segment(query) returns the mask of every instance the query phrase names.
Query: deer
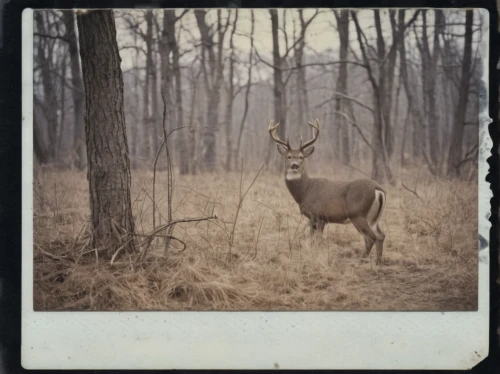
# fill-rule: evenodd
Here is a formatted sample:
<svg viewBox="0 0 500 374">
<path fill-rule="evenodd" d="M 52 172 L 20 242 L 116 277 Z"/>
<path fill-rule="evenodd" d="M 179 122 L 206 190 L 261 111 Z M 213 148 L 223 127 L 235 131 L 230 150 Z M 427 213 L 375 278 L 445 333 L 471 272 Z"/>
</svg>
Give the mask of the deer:
<svg viewBox="0 0 500 374">
<path fill-rule="evenodd" d="M 372 247 L 376 244 L 376 264 L 381 265 L 385 235 L 380 228 L 379 223 L 383 213 L 386 201 L 386 192 L 376 181 L 369 179 L 359 179 L 348 182 L 344 181 L 333 181 L 322 178 L 312 178 L 308 176 L 305 159 L 311 156 L 314 151 L 313 145 L 316 141 L 320 131 L 318 118 L 314 123 L 308 122 L 308 126 L 312 126 L 313 138 L 304 143 L 301 136 L 299 149 L 294 149 L 290 146 L 289 139 L 282 141 L 277 134 L 279 122 L 275 125 L 272 119 L 269 124 L 268 130 L 272 139 L 277 143 L 278 152 L 285 158 L 285 183 L 291 195 L 299 207 L 301 215 L 309 219 L 310 230 L 313 237 L 317 234 L 321 236 L 327 223 L 338 224 L 347 224 L 352 223 L 359 233 L 364 237 L 365 245 L 364 257 L 369 257 Z"/>
</svg>

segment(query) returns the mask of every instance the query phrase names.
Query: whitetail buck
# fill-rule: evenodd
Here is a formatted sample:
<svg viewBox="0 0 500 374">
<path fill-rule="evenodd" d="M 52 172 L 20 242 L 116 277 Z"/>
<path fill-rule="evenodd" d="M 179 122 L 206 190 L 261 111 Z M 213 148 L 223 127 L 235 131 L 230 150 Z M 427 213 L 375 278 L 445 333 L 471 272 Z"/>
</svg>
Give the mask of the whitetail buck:
<svg viewBox="0 0 500 374">
<path fill-rule="evenodd" d="M 316 118 L 315 123 L 307 123 L 313 128 L 314 134 L 312 139 L 303 144 L 302 138 L 298 149 L 292 149 L 288 140 L 285 142 L 279 139 L 277 132 L 279 122 L 273 127 L 274 121 L 270 121 L 268 130 L 272 138 L 277 144 L 279 153 L 285 157 L 285 181 L 289 191 L 299 206 L 300 212 L 310 220 L 311 234 L 322 233 L 326 223 L 345 224 L 351 222 L 363 236 L 365 240 L 365 256 L 369 256 L 372 247 L 376 243 L 377 253 L 376 263 L 380 264 L 382 257 L 385 235 L 381 230 L 378 223 L 382 215 L 386 199 L 386 194 L 382 187 L 373 180 L 363 179 L 348 182 L 332 181 L 321 178 L 310 178 L 306 172 L 305 158 L 309 157 L 314 151 L 313 143 L 317 140 L 319 133 L 319 122 Z"/>
</svg>

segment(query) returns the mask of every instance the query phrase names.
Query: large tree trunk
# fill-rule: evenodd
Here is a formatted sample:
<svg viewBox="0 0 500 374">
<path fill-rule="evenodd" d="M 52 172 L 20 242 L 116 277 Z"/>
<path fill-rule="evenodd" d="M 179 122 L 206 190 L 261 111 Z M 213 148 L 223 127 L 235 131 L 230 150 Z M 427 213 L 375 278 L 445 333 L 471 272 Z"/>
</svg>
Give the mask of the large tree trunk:
<svg viewBox="0 0 500 374">
<path fill-rule="evenodd" d="M 120 65 L 121 61 L 116 40 L 116 29 L 112 10 L 99 10 L 82 12 L 77 16 L 86 106 L 85 122 L 92 231 L 93 248 L 106 248 L 106 255 L 111 256 L 118 246 L 125 245 L 124 250 L 130 253 L 135 250 L 132 234 L 134 230 L 130 196 L 131 180 L 123 101 L 123 80 Z"/>
<path fill-rule="evenodd" d="M 466 13 L 465 34 L 464 49 L 462 64 L 461 80 L 460 82 L 458 103 L 455 114 L 452 132 L 452 137 L 449 150 L 447 168 L 447 174 L 452 177 L 459 177 L 460 171 L 460 164 L 462 157 L 463 136 L 466 119 L 466 114 L 470 83 L 472 59 L 472 36 L 473 10 L 467 10 Z"/>
<path fill-rule="evenodd" d="M 335 9 L 334 13 L 337 21 L 337 28 L 340 40 L 339 55 L 339 59 L 341 62 L 339 65 L 336 86 L 336 91 L 342 94 L 347 94 L 347 65 L 346 61 L 348 56 L 349 38 L 349 10 L 341 10 L 340 14 Z M 342 149 L 341 158 L 343 163 L 350 164 L 351 152 L 349 133 L 349 128 L 344 116 L 336 114 L 336 121 L 339 127 L 342 140 Z M 335 101 L 335 109 L 336 113 L 345 113 L 347 109 L 346 101 L 344 97 L 337 95 Z"/>
</svg>

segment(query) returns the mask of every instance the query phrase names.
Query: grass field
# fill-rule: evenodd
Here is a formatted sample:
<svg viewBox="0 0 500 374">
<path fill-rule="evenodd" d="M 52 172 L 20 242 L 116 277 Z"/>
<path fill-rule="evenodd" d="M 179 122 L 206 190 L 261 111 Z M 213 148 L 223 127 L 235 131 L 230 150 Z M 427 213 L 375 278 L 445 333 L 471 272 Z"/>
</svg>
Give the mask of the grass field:
<svg viewBox="0 0 500 374">
<path fill-rule="evenodd" d="M 89 209 L 88 184 L 84 173 L 56 171 L 45 168 L 38 176 L 34 189 L 34 310 L 374 310 L 441 310 L 477 310 L 477 184 L 472 182 L 454 182 L 434 178 L 421 172 L 417 188 L 418 197 L 401 186 L 387 187 L 387 202 L 381 226 L 386 235 L 383 264 L 375 266 L 375 248 L 369 259 L 360 258 L 365 248 L 363 239 L 352 225 L 327 225 L 323 239 L 311 239 L 307 220 L 300 217 L 298 206 L 287 191 L 282 174 L 262 172 L 244 199 L 235 227 L 233 245 L 229 245 L 240 194 L 240 172 L 175 177 L 173 219 L 217 214 L 217 220 L 175 225 L 174 235 L 186 243 L 185 252 L 171 247 L 165 257 L 163 238 L 156 239 L 143 262 L 136 262 L 137 256 L 123 256 L 111 264 L 89 246 Z M 132 172 L 132 200 L 137 233 L 146 233 L 152 230 L 152 173 Z M 163 218 L 157 218 L 157 222 L 166 223 L 166 174 L 158 173 L 156 188 L 156 201 Z M 246 191 L 256 174 L 256 170 L 242 174 L 242 191 Z M 414 170 L 400 177 L 413 190 L 418 170 Z M 326 178 L 343 179 L 341 174 L 323 173 Z M 172 240 L 172 246 L 182 247 Z"/>
</svg>

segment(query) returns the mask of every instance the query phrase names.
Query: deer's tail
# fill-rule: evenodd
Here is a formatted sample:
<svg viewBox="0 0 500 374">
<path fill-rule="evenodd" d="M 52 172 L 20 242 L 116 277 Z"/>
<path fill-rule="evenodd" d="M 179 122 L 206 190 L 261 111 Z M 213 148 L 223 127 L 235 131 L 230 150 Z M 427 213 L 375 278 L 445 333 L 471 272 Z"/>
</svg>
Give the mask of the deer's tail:
<svg viewBox="0 0 500 374">
<path fill-rule="evenodd" d="M 370 226 L 375 227 L 377 226 L 378 222 L 381 217 L 382 216 L 386 201 L 386 195 L 384 191 L 380 189 L 376 188 L 378 189 L 375 189 L 375 198 L 371 210 L 370 208 L 370 213 L 368 219 Z"/>
</svg>

